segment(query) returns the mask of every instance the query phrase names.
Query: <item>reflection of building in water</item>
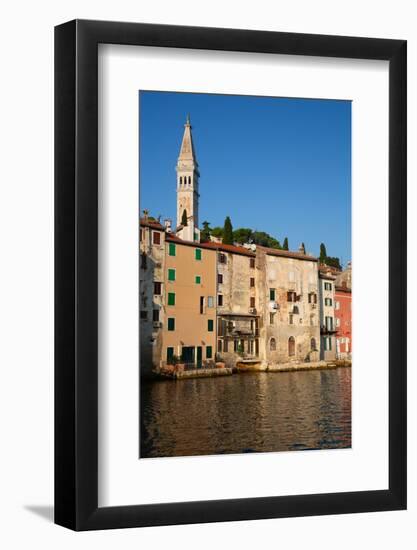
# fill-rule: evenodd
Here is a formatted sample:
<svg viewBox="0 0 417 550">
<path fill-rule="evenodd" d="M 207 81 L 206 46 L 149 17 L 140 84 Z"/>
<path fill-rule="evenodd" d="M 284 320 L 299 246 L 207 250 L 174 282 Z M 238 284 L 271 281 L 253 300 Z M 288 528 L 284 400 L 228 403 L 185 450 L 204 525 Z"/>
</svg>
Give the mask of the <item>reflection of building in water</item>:
<svg viewBox="0 0 417 550">
<path fill-rule="evenodd" d="M 307 254 L 303 244 L 297 252 L 270 248 L 252 244 L 225 244 L 218 238 L 202 243 L 199 225 L 199 169 L 194 148 L 191 123 L 187 117 L 177 165 L 177 223 L 173 231 L 170 220 L 165 220 L 163 224 L 151 217 L 146 210 L 140 221 L 140 331 L 141 373 L 146 374 L 163 366 L 178 363 L 188 366 L 210 366 L 217 360 L 231 366 L 244 363 L 266 366 L 280 363 L 324 360 L 334 360 L 336 356 L 335 281 L 340 271 L 318 264 L 317 258 Z"/>
</svg>

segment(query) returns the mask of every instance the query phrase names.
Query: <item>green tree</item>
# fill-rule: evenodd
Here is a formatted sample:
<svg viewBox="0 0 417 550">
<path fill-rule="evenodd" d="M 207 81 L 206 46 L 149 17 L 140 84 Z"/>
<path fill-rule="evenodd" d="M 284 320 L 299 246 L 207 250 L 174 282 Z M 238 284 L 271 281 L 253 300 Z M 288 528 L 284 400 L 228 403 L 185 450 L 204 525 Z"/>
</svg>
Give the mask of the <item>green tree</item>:
<svg viewBox="0 0 417 550">
<path fill-rule="evenodd" d="M 340 259 L 337 257 L 326 257 L 325 260 L 325 264 L 329 266 L 334 267 L 341 270 L 342 268 L 341 264 L 340 263 Z"/>
<path fill-rule="evenodd" d="M 237 243 L 244 244 L 250 242 L 252 235 L 252 229 L 248 228 L 240 228 L 234 231 L 233 232 L 233 238 L 234 242 L 239 242 Z"/>
<path fill-rule="evenodd" d="M 217 226 L 211 229 L 211 235 L 214 237 L 218 238 L 222 238 L 223 236 L 223 228 L 218 226 Z"/>
<path fill-rule="evenodd" d="M 289 246 L 288 239 L 286 236 L 283 242 L 283 250 L 287 250 L 287 251 L 289 250 Z"/>
<path fill-rule="evenodd" d="M 200 241 L 203 242 L 209 242 L 210 240 L 211 230 L 209 222 L 205 221 L 202 224 L 203 227 L 200 233 Z"/>
<path fill-rule="evenodd" d="M 327 254 L 326 248 L 323 242 L 322 244 L 321 242 L 320 247 L 320 253 L 319 260 L 320 258 L 320 263 L 324 263 L 326 262 Z"/>
<path fill-rule="evenodd" d="M 223 243 L 226 244 L 233 244 L 233 229 L 230 217 L 228 215 L 225 219 L 223 230 Z"/>
<path fill-rule="evenodd" d="M 182 215 L 181 221 L 181 225 L 185 227 L 186 226 L 188 225 L 187 214 L 186 210 L 184 208 Z"/>
</svg>

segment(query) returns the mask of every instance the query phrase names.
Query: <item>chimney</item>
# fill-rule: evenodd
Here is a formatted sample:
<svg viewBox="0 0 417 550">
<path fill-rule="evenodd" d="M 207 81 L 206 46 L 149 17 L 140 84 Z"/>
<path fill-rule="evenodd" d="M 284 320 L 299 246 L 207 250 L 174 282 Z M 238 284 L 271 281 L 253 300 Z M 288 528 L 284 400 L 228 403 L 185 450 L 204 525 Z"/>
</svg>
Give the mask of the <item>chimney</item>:
<svg viewBox="0 0 417 550">
<path fill-rule="evenodd" d="M 171 233 L 172 231 L 172 220 L 170 219 L 165 219 L 164 222 L 165 231 L 168 233 Z"/>
</svg>

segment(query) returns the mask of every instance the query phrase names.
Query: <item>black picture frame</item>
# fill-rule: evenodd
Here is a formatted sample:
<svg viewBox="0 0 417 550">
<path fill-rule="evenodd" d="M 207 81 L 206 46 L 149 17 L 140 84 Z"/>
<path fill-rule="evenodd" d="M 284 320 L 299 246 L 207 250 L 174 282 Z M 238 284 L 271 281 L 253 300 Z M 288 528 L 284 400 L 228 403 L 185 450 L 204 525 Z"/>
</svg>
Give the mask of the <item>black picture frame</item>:
<svg viewBox="0 0 417 550">
<path fill-rule="evenodd" d="M 205 28 L 97 21 L 75 20 L 55 27 L 55 523 L 76 530 L 86 530 L 257 519 L 406 509 L 406 41 L 212 28 Z M 98 352 L 97 347 L 98 325 L 98 63 L 98 45 L 102 43 L 328 57 L 385 60 L 389 61 L 389 343 L 389 447 L 389 488 L 385 490 L 238 499 L 111 507 L 98 507 Z"/>
</svg>

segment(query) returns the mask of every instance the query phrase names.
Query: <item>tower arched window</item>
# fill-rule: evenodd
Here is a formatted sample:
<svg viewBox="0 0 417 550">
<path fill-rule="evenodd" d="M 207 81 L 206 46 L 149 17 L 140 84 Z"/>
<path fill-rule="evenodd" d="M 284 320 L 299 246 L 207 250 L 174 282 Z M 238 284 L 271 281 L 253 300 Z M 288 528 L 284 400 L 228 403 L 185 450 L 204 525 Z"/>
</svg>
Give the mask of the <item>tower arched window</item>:
<svg viewBox="0 0 417 550">
<path fill-rule="evenodd" d="M 276 342 L 275 338 L 271 338 L 270 341 L 270 351 L 276 351 Z"/>
<path fill-rule="evenodd" d="M 288 355 L 290 356 L 294 356 L 295 354 L 295 338 L 292 336 L 291 336 L 288 341 Z"/>
</svg>

